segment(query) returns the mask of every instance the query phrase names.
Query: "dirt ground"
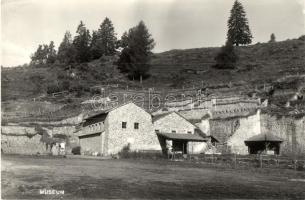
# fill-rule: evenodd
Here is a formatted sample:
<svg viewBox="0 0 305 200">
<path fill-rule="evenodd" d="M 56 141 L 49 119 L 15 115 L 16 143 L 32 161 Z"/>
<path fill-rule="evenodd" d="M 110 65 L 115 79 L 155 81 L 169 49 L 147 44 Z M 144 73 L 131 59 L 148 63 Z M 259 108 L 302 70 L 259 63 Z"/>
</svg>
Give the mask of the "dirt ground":
<svg viewBox="0 0 305 200">
<path fill-rule="evenodd" d="M 84 198 L 115 199 L 128 199 L 132 198 L 149 199 L 171 199 L 202 198 L 215 199 L 224 198 L 228 199 L 232 198 L 253 199 L 305 199 L 305 172 L 296 172 L 292 170 L 266 169 L 231 169 L 187 162 L 176 162 L 164 160 L 108 160 L 74 159 L 43 157 L 7 156 L 2 156 L 1 170 L 2 180 L 1 184 L 2 188 L 2 199 L 57 199 L 61 198 L 68 199 Z M 64 191 L 64 194 L 39 194 L 42 189 L 51 190 Z"/>
</svg>

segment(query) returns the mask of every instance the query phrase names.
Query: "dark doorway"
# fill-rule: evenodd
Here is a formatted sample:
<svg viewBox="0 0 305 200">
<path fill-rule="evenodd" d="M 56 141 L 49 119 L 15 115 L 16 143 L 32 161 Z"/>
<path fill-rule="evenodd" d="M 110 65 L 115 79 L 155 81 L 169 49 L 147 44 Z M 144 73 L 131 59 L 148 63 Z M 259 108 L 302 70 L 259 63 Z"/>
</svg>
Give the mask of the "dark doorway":
<svg viewBox="0 0 305 200">
<path fill-rule="evenodd" d="M 273 151 L 275 155 L 278 155 L 280 152 L 280 143 L 278 142 L 248 142 L 247 145 L 249 150 L 249 154 L 257 154 L 266 153 L 268 151 Z"/>
<path fill-rule="evenodd" d="M 187 141 L 183 140 L 173 140 L 173 151 L 178 152 L 182 152 L 183 154 L 187 154 Z"/>
</svg>

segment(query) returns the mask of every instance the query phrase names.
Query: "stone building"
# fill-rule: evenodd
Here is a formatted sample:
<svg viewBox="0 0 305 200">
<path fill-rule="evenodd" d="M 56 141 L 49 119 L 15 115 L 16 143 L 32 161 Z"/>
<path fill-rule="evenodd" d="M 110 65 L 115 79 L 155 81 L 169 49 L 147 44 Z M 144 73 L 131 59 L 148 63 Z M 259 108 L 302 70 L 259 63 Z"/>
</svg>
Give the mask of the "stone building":
<svg viewBox="0 0 305 200">
<path fill-rule="evenodd" d="M 163 152 L 166 152 L 170 149 L 175 152 L 178 151 L 184 154 L 192 153 L 190 154 L 203 153 L 208 148 L 207 143 L 209 139 L 197 126 L 193 124 L 177 112 L 171 112 L 159 115 L 158 115 L 153 118 L 153 124 L 155 131 L 158 135 Z"/>
<path fill-rule="evenodd" d="M 82 152 L 97 152 L 103 155 L 118 154 L 125 146 L 129 145 L 132 151 L 143 150 L 161 150 L 158 138 L 154 131 L 152 121 L 152 115 L 133 103 L 127 103 L 116 108 L 93 115 L 84 119 L 82 123 L 82 129 L 79 135 L 79 140 Z"/>
<path fill-rule="evenodd" d="M 245 140 L 245 144 L 248 146 L 248 150 L 249 154 L 262 154 L 262 153 L 274 155 L 276 154 L 277 156 L 280 152 L 280 145 L 283 141 L 283 139 L 269 133 L 265 133 L 263 134 L 259 134 L 249 138 L 250 139 Z"/>
</svg>

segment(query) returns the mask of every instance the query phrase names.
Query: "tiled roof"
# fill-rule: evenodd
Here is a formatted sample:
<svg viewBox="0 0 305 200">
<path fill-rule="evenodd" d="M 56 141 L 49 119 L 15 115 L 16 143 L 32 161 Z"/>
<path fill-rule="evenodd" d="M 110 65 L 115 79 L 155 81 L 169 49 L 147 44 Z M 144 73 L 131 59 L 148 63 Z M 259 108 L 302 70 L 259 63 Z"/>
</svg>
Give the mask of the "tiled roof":
<svg viewBox="0 0 305 200">
<path fill-rule="evenodd" d="M 270 134 L 271 133 L 267 133 L 265 134 L 259 134 L 249 138 L 250 139 L 245 140 L 246 144 L 248 142 L 259 142 L 263 141 L 270 142 L 283 142 L 283 139 L 274 135 Z"/>
</svg>

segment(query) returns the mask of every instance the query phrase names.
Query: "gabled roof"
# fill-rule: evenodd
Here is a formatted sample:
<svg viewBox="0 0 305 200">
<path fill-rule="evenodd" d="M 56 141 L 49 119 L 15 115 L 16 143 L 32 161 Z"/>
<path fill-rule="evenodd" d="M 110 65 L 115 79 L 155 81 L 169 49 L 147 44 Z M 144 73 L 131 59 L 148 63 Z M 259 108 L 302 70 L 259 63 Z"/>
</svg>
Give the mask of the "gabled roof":
<svg viewBox="0 0 305 200">
<path fill-rule="evenodd" d="M 169 133 L 157 133 L 157 134 L 166 138 L 167 139 L 178 140 L 195 141 L 207 141 L 207 139 L 200 136 L 196 134 L 191 134 Z"/>
<path fill-rule="evenodd" d="M 207 133 L 202 132 L 200 128 L 194 123 L 196 123 L 195 121 L 186 119 L 186 118 L 177 112 L 176 111 L 172 111 L 172 112 L 165 113 L 154 116 L 153 117 L 153 122 L 157 121 L 169 115 L 174 113 L 181 117 L 182 118 L 195 127 L 195 134 L 198 134 L 199 136 L 200 138 L 200 136 L 205 137 L 209 137 L 205 134 Z M 214 136 L 213 138 L 218 141 Z"/>
<path fill-rule="evenodd" d="M 91 115 L 85 118 L 84 119 L 84 120 L 88 120 L 89 119 L 94 118 L 101 115 L 105 115 L 105 119 L 108 114 L 110 112 L 124 106 L 129 104 L 133 104 L 138 107 L 142 109 L 143 110 L 148 113 L 146 110 L 138 106 L 132 102 L 128 102 L 123 104 L 122 104 L 116 107 L 101 111 L 97 113 Z"/>
<path fill-rule="evenodd" d="M 84 120 L 86 120 L 97 117 L 97 116 L 104 115 L 104 114 L 107 115 L 108 114 L 110 110 L 103 110 L 105 111 L 101 111 L 94 114 L 92 114 L 84 118 Z"/>
<path fill-rule="evenodd" d="M 259 134 L 249 138 L 250 139 L 245 140 L 245 143 L 252 142 L 264 142 L 262 141 L 267 142 L 283 142 L 283 139 L 277 136 L 273 135 L 269 133 L 262 133 L 264 134 Z"/>
<path fill-rule="evenodd" d="M 195 125 L 183 116 L 177 112 L 175 111 L 171 111 L 173 112 L 169 112 L 167 113 L 161 114 L 154 116 L 153 117 L 153 122 L 157 121 L 171 114 L 175 113 L 176 114 L 191 124 L 196 127 L 196 125 Z"/>
<path fill-rule="evenodd" d="M 153 116 L 152 120 L 153 118 L 153 122 L 154 122 L 164 117 L 173 113 L 174 112 L 166 112 L 168 113 L 164 113 Z"/>
</svg>

